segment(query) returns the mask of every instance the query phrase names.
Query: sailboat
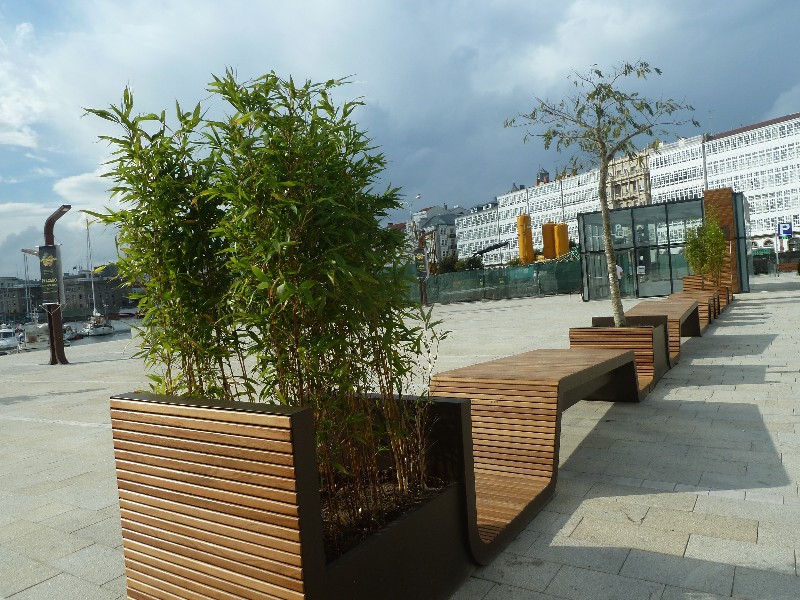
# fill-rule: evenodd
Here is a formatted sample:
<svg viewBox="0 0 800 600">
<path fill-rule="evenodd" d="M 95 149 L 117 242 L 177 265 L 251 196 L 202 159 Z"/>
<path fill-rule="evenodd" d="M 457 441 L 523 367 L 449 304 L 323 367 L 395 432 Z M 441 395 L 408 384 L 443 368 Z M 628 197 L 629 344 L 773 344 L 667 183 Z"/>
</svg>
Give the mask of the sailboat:
<svg viewBox="0 0 800 600">
<path fill-rule="evenodd" d="M 94 269 L 92 261 L 91 242 L 89 231 L 89 223 L 87 218 L 86 227 L 87 225 L 87 256 L 92 302 L 92 315 L 81 332 L 85 336 L 98 336 L 107 335 L 115 333 L 115 329 L 108 321 L 106 317 L 100 314 L 97 310 L 93 275 Z"/>
</svg>

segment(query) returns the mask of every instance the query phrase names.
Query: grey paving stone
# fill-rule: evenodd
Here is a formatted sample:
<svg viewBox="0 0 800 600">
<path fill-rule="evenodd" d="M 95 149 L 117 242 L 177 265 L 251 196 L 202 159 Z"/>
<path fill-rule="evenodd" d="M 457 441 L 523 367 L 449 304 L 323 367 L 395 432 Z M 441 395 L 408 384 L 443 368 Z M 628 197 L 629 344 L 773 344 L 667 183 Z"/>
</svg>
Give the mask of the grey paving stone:
<svg viewBox="0 0 800 600">
<path fill-rule="evenodd" d="M 558 600 L 555 596 L 506 585 L 497 585 L 491 589 L 482 600 Z"/>
<path fill-rule="evenodd" d="M 594 516 L 586 516 L 570 535 L 569 538 L 605 545 L 609 545 L 624 548 L 636 548 L 649 551 L 675 555 L 679 556 L 683 554 L 689 538 L 688 534 L 649 527 L 633 523 L 624 523 L 620 521 L 606 521 Z"/>
<path fill-rule="evenodd" d="M 12 550 L 8 548 L 0 547 L 0 597 L 5 598 L 34 585 L 58 575 L 60 570 L 52 566 L 44 564 Z"/>
<path fill-rule="evenodd" d="M 596 483 L 585 496 L 589 498 L 619 498 L 629 503 L 647 506 L 660 506 L 672 508 L 679 510 L 693 510 L 695 503 L 696 497 L 690 494 L 678 494 L 666 492 L 654 493 L 650 490 L 645 490 L 639 487 L 623 486 L 604 483 Z"/>
<path fill-rule="evenodd" d="M 93 544 L 54 561 L 55 566 L 82 579 L 101 586 L 118 578 L 124 574 L 124 562 L 120 552 L 111 548 Z"/>
<path fill-rule="evenodd" d="M 713 561 L 732 565 L 795 575 L 795 554 L 793 549 L 728 540 L 698 535 L 692 535 L 686 548 L 685 557 L 702 560 Z"/>
<path fill-rule="evenodd" d="M 594 600 L 618 600 L 623 598 L 627 600 L 657 600 L 661 598 L 664 588 L 662 584 L 643 581 L 575 567 L 564 566 L 557 574 L 545 591 L 557 597 L 579 600 L 590 598 Z"/>
<path fill-rule="evenodd" d="M 588 541 L 573 538 L 566 535 L 552 536 L 541 535 L 525 552 L 526 556 L 543 560 L 554 563 L 564 564 L 613 574 L 617 574 L 629 553 L 629 549 L 603 545 L 596 540 Z"/>
<path fill-rule="evenodd" d="M 100 587 L 66 573 L 62 573 L 13 595 L 9 600 L 113 600 L 119 596 L 111 590 L 105 590 Z"/>
<path fill-rule="evenodd" d="M 548 510 L 543 510 L 527 525 L 526 531 L 538 534 L 544 533 L 550 535 L 568 535 L 578 523 L 580 519 L 576 520 L 573 515 L 568 515 Z"/>
<path fill-rule="evenodd" d="M 680 511 L 659 507 L 654 507 L 649 510 L 642 524 L 651 527 L 691 534 L 698 534 L 711 537 L 757 543 L 759 535 L 759 525 L 756 520 L 722 516 L 695 512 Z"/>
<path fill-rule="evenodd" d="M 559 564 L 508 552 L 504 552 L 489 565 L 478 569 L 473 576 L 477 578 L 534 591 L 544 591 L 547 586 L 561 566 Z"/>
<path fill-rule="evenodd" d="M 112 517 L 119 518 L 119 505 L 97 510 L 90 510 L 82 508 L 76 508 L 42 521 L 42 524 L 57 530 L 69 533 L 79 530 Z"/>
<path fill-rule="evenodd" d="M 122 598 L 126 598 L 127 594 L 126 579 L 124 575 L 123 575 L 101 585 L 101 589 L 112 593 L 117 595 Z"/>
<path fill-rule="evenodd" d="M 736 567 L 733 592 L 734 597 L 756 600 L 768 599 L 773 600 L 795 600 L 800 597 L 800 578 L 795 575 L 765 570 L 758 570 L 741 567 Z"/>
<path fill-rule="evenodd" d="M 787 548 L 800 549 L 800 527 L 796 526 L 789 526 L 785 523 L 779 523 L 768 521 L 759 521 L 758 528 L 758 544 L 774 546 L 779 546 Z"/>
<path fill-rule="evenodd" d="M 710 496 L 698 496 L 694 510 L 703 513 L 757 520 L 765 520 L 780 523 L 787 523 L 795 526 L 800 520 L 800 506 L 784 505 L 776 505 L 776 504 L 716 497 Z"/>
<path fill-rule="evenodd" d="M 631 550 L 619 574 L 631 578 L 657 582 L 682 588 L 729 596 L 733 586 L 734 574 L 734 566 L 712 562 L 635 550 Z"/>
<path fill-rule="evenodd" d="M 86 539 L 111 548 L 120 546 L 122 543 L 122 533 L 119 515 L 117 514 L 98 522 L 76 530 L 71 533 L 76 536 Z"/>
<path fill-rule="evenodd" d="M 42 562 L 51 564 L 56 560 L 92 544 L 92 542 L 57 530 L 41 526 L 37 526 L 22 537 L 16 537 L 4 543 L 5 547 Z"/>
<path fill-rule="evenodd" d="M 470 577 L 455 593 L 450 596 L 449 600 L 485 600 L 487 593 L 498 584 L 487 580 Z"/>
</svg>

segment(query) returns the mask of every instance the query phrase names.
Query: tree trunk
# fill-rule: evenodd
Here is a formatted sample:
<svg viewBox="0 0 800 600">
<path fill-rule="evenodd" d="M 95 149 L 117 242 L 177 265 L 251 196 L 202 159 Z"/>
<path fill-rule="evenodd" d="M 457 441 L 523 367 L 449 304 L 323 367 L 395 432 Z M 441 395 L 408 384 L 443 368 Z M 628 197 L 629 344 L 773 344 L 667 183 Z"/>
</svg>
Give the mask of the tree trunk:
<svg viewBox="0 0 800 600">
<path fill-rule="evenodd" d="M 610 212 L 607 200 L 606 186 L 608 174 L 609 162 L 608 157 L 601 157 L 599 189 L 598 189 L 603 225 L 603 237 L 604 249 L 607 261 L 609 286 L 612 308 L 612 314 L 614 319 L 615 327 L 622 327 L 626 325 L 619 287 L 619 282 L 616 269 L 617 265 L 613 247 L 611 227 Z"/>
</svg>

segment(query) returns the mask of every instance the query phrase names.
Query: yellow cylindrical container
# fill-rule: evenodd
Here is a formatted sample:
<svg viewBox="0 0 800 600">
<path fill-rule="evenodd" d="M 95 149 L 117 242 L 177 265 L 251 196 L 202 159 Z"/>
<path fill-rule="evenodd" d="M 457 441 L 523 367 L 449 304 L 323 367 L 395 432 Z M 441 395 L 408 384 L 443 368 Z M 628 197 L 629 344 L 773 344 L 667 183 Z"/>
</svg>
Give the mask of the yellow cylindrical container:
<svg viewBox="0 0 800 600">
<path fill-rule="evenodd" d="M 531 222 L 530 215 L 526 214 L 522 214 L 517 217 L 518 245 L 520 262 L 524 265 L 530 264 L 534 260 L 532 240 Z"/>
<path fill-rule="evenodd" d="M 555 224 L 549 221 L 542 224 L 542 229 L 543 249 L 542 249 L 545 259 L 552 259 L 556 257 L 555 246 Z"/>
<path fill-rule="evenodd" d="M 569 243 L 568 226 L 564 223 L 555 224 L 555 253 L 557 257 L 559 257 L 569 253 Z"/>
</svg>

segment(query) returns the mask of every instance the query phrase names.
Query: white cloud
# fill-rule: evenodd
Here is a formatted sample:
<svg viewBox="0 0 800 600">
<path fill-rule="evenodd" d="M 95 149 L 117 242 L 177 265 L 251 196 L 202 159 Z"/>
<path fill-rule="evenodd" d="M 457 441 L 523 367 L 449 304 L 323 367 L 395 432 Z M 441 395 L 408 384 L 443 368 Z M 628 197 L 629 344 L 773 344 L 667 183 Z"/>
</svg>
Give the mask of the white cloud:
<svg viewBox="0 0 800 600">
<path fill-rule="evenodd" d="M 27 22 L 17 24 L 15 31 L 14 42 L 16 46 L 21 47 L 25 46 L 28 42 L 32 40 L 34 33 L 34 28 L 32 24 Z"/>
<path fill-rule="evenodd" d="M 101 177 L 104 171 L 102 166 L 92 172 L 68 177 L 58 180 L 53 186 L 53 191 L 60 197 L 69 202 L 84 205 L 95 210 L 99 209 L 108 204 L 110 181 Z"/>
<path fill-rule="evenodd" d="M 34 149 L 37 147 L 37 138 L 36 134 L 30 127 L 24 126 L 19 126 L 18 128 L 0 129 L 0 145 L 16 146 Z"/>
</svg>

